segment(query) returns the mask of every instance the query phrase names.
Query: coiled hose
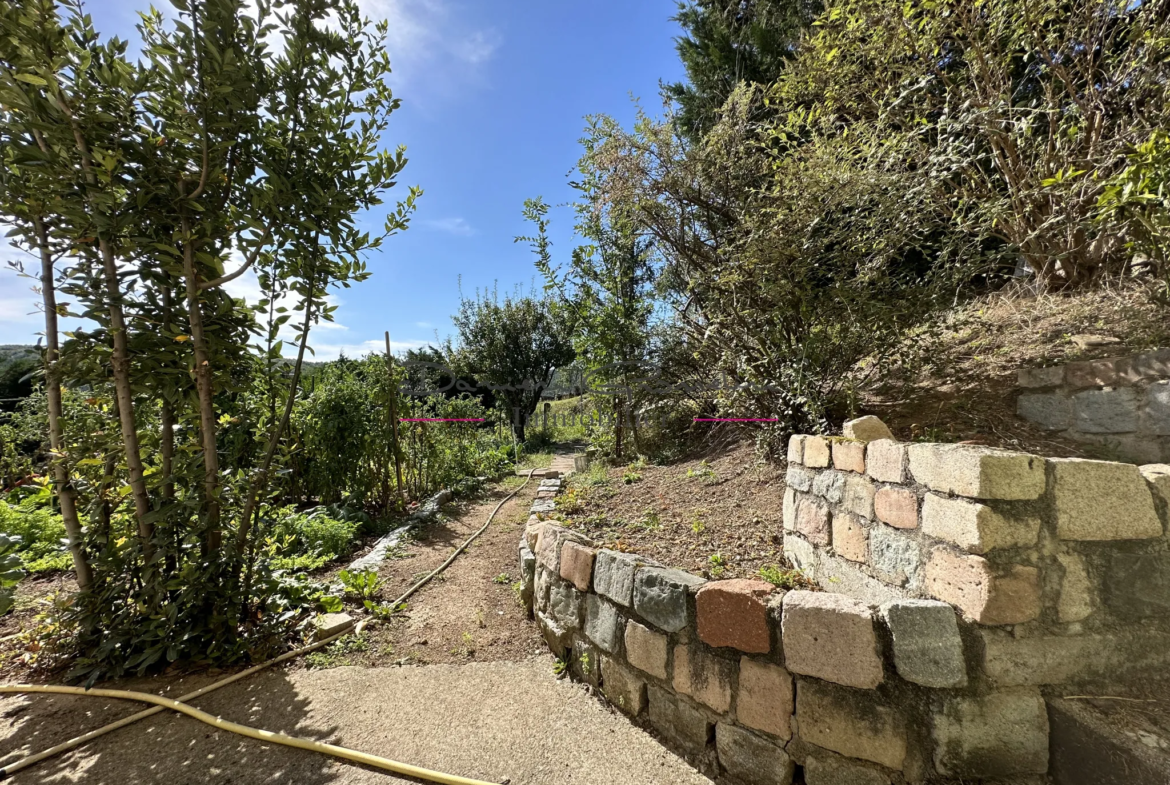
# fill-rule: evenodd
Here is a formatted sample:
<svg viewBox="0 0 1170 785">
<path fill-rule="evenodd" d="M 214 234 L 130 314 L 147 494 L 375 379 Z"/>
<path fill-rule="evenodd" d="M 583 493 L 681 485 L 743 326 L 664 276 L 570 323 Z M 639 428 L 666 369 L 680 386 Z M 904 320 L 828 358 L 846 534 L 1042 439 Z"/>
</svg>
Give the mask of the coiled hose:
<svg viewBox="0 0 1170 785">
<path fill-rule="evenodd" d="M 0 769 L 0 780 L 47 759 L 81 746 L 103 735 L 159 713 L 168 708 L 218 728 L 258 740 L 325 754 L 366 765 L 444 785 L 494 785 L 486 782 L 430 770 L 330 744 L 249 727 L 215 717 L 186 703 L 274 665 L 290 660 L 325 646 L 350 633 L 349 629 L 315 643 L 286 653 L 180 697 L 176 700 L 141 692 L 48 685 L 0 685 L 0 694 L 66 694 L 131 700 L 155 704 L 153 707 L 81 735 L 38 753 L 32 754 Z M 536 469 L 531 469 L 523 483 L 498 503 L 483 525 L 463 543 L 437 568 L 414 584 L 392 603 L 390 607 L 397 607 L 451 565 L 458 556 L 487 529 L 502 506 L 528 485 Z M 360 632 L 365 622 L 355 628 Z"/>
</svg>

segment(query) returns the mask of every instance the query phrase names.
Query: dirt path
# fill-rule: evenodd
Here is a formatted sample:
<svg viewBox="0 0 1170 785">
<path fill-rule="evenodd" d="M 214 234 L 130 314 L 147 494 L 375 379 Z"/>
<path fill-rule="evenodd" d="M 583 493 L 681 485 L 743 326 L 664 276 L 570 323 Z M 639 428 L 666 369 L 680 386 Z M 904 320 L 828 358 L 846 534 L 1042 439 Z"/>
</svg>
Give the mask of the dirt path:
<svg viewBox="0 0 1170 785">
<path fill-rule="evenodd" d="M 407 613 L 329 652 L 254 676 L 194 702 L 199 708 L 237 722 L 334 743 L 434 769 L 511 785 L 701 783 L 709 782 L 617 712 L 607 708 L 579 685 L 554 677 L 552 660 L 516 599 L 511 583 L 518 578 L 516 548 L 537 483 L 533 482 L 502 507 L 493 524 L 445 574 L 411 599 Z M 113 733 L 86 747 L 15 776 L 12 783 L 86 783 L 120 785 L 138 783 L 250 785 L 254 783 L 405 783 L 409 780 L 313 754 L 242 738 L 179 716 L 164 714 Z M 40 696 L 0 698 L 0 765 L 140 710 L 140 705 L 102 699 Z M 390 599 L 438 564 L 483 523 L 498 501 L 524 480 L 516 477 L 447 512 L 447 517 L 382 563 L 382 598 Z M 202 674 L 181 679 L 132 681 L 110 686 L 179 695 L 218 677 Z"/>
</svg>

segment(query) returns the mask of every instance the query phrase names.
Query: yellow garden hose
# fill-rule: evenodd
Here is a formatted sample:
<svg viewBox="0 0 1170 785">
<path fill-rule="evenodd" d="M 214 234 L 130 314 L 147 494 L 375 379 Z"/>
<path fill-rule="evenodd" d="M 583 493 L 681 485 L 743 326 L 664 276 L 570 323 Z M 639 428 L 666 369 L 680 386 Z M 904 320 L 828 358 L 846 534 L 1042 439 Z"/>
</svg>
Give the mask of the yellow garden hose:
<svg viewBox="0 0 1170 785">
<path fill-rule="evenodd" d="M 253 728 L 216 717 L 179 701 L 147 693 L 130 691 L 50 685 L 26 685 L 0 686 L 0 693 L 41 693 L 89 696 L 139 701 L 174 710 L 219 729 L 262 741 L 325 754 L 415 778 L 445 785 L 496 785 L 488 782 L 438 772 L 326 743 Z"/>
<path fill-rule="evenodd" d="M 169 708 L 226 730 L 253 738 L 331 755 L 438 783 L 485 785 L 493 784 L 424 769 L 332 745 L 251 728 L 216 718 L 185 703 L 242 679 L 259 671 L 323 647 L 349 634 L 351 630 L 347 629 L 328 638 L 286 653 L 187 694 L 175 700 L 138 692 L 41 685 L 18 685 L 0 686 L 0 693 L 54 693 L 108 697 L 155 703 L 153 707 L 101 727 L 0 768 L 0 781 L 25 768 L 83 745 L 103 735 L 159 713 Z M 523 483 L 498 503 L 482 527 L 473 534 L 440 566 L 417 582 L 392 603 L 390 607 L 397 607 L 453 563 L 456 557 L 486 530 L 503 505 L 528 485 L 536 469 L 532 469 Z M 356 628 L 359 633 L 366 622 L 360 622 Z"/>
</svg>

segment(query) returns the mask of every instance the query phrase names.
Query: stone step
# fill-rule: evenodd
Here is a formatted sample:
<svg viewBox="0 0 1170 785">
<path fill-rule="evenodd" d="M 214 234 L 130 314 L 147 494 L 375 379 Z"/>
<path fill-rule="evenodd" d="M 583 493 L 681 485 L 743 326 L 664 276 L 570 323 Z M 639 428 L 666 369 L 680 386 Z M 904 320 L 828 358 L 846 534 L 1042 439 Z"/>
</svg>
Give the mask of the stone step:
<svg viewBox="0 0 1170 785">
<path fill-rule="evenodd" d="M 1049 698 L 1048 703 L 1050 726 L 1050 771 L 1054 785 L 1134 785 L 1170 783 L 1170 707 L 1161 694 L 1138 700 Z"/>
</svg>

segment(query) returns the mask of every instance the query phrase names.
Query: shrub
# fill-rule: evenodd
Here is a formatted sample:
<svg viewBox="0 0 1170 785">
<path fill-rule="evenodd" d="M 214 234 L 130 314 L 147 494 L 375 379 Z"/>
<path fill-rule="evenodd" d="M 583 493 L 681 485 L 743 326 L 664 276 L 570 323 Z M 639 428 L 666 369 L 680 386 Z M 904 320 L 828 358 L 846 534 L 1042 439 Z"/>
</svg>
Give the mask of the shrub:
<svg viewBox="0 0 1170 785">
<path fill-rule="evenodd" d="M 0 501 L 0 533 L 20 538 L 20 543 L 17 552 L 24 568 L 31 572 L 45 572 L 70 569 L 72 565 L 70 556 L 63 542 L 66 536 L 61 516 L 44 507 L 38 507 L 29 499 L 17 506 Z"/>
<path fill-rule="evenodd" d="M 334 560 L 350 549 L 362 525 L 359 519 L 341 520 L 335 512 L 324 506 L 297 513 L 291 506 L 279 509 L 270 537 L 276 547 L 277 556 L 274 562 L 274 568 L 294 571 L 308 571 L 317 569 Z"/>
</svg>

